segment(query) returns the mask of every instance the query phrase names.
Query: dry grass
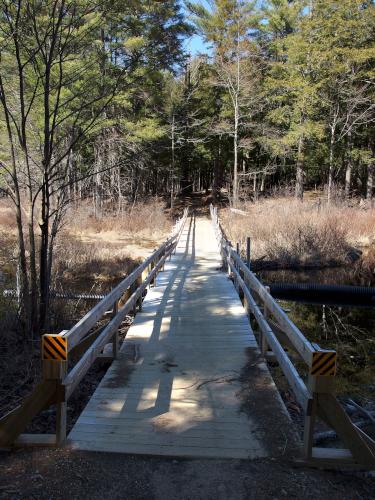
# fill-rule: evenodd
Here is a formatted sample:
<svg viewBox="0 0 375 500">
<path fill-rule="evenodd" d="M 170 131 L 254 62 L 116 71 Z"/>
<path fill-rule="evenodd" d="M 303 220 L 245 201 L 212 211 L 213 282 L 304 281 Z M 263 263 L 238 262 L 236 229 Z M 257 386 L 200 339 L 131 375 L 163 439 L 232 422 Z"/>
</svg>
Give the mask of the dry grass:
<svg viewBox="0 0 375 500">
<path fill-rule="evenodd" d="M 95 218 L 92 213 L 91 205 L 83 204 L 77 209 L 72 209 L 67 213 L 65 226 L 57 242 L 55 256 L 54 280 L 58 286 L 62 286 L 66 288 L 69 284 L 79 290 L 106 289 L 128 273 L 136 264 L 150 254 L 167 236 L 171 228 L 171 222 L 165 213 L 161 202 L 155 201 L 151 203 L 138 204 L 118 216 L 112 212 L 100 218 Z"/>
<path fill-rule="evenodd" d="M 106 215 L 99 218 L 94 217 L 91 205 L 87 204 L 83 204 L 77 209 L 71 209 L 67 215 L 67 219 L 69 231 L 74 233 L 86 235 L 89 234 L 108 234 L 125 235 L 139 240 L 144 239 L 158 241 L 166 235 L 170 229 L 171 223 L 165 212 L 163 202 L 155 200 L 147 203 L 139 203 L 134 206 L 130 206 L 125 212 L 119 214 L 110 211 Z"/>
<path fill-rule="evenodd" d="M 270 261 L 277 261 L 280 266 L 344 264 L 349 260 L 354 248 L 362 249 L 371 248 L 375 245 L 375 210 L 356 207 L 323 205 L 318 201 L 306 201 L 302 203 L 290 198 L 279 198 L 260 201 L 254 204 L 248 202 L 240 208 L 248 214 L 243 216 L 226 209 L 221 211 L 221 216 L 225 230 L 233 244 L 238 241 L 244 249 L 247 235 L 252 238 L 252 258 Z"/>
<path fill-rule="evenodd" d="M 164 210 L 163 203 L 157 199 L 147 203 L 139 203 L 119 215 L 112 211 L 107 210 L 106 214 L 100 218 L 94 218 L 91 204 L 83 203 L 77 208 L 71 207 L 66 214 L 63 227 L 58 235 L 56 242 L 53 275 L 53 286 L 68 288 L 81 291 L 88 291 L 94 289 L 102 291 L 107 289 L 131 270 L 136 264 L 150 254 L 166 237 L 171 229 L 172 223 Z M 10 200 L 0 199 L 0 282 L 6 281 L 8 288 L 14 286 L 16 258 L 9 258 L 16 255 L 16 235 L 14 214 Z"/>
<path fill-rule="evenodd" d="M 138 204 L 124 213 L 116 216 L 112 211 L 100 218 L 94 218 L 90 205 L 84 204 L 77 209 L 71 209 L 66 216 L 66 224 L 56 246 L 55 259 L 55 280 L 57 285 L 65 288 L 69 285 L 77 290 L 106 290 L 132 270 L 137 263 L 145 258 L 156 247 L 164 240 L 171 228 L 171 222 L 164 212 L 162 203 L 156 201 L 146 204 Z"/>
</svg>

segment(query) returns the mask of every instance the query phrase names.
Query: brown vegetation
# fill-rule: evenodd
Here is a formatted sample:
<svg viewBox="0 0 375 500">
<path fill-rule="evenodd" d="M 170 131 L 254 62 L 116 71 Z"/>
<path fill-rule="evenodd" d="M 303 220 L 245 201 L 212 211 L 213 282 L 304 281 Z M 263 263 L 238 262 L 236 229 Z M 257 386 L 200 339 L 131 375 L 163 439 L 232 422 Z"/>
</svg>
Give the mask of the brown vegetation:
<svg viewBox="0 0 375 500">
<path fill-rule="evenodd" d="M 119 214 L 109 212 L 100 218 L 94 218 L 90 205 L 84 205 L 77 209 L 71 209 L 66 216 L 66 224 L 58 240 L 56 248 L 53 281 L 58 286 L 72 287 L 76 289 L 88 291 L 93 287 L 107 289 L 130 271 L 139 260 L 142 260 L 165 239 L 171 228 L 171 222 L 164 210 L 161 202 L 155 201 L 151 203 L 140 203 Z"/>
<path fill-rule="evenodd" d="M 144 258 L 165 239 L 171 228 L 171 221 L 165 212 L 161 201 L 155 200 L 148 203 L 141 203 L 131 206 L 120 214 L 109 210 L 100 218 L 95 218 L 90 204 L 83 204 L 78 208 L 70 208 L 65 216 L 64 225 L 56 240 L 53 273 L 53 286 L 60 288 L 68 288 L 81 291 L 89 291 L 96 286 L 98 291 L 110 288 L 114 282 L 125 275 L 140 260 Z M 9 202 L 4 198 L 0 203 L 0 284 L 6 282 L 8 288 L 15 288 L 16 261 L 15 219 Z"/>
<path fill-rule="evenodd" d="M 307 266 L 311 265 L 319 266 L 347 264 L 363 252 L 363 260 L 371 259 L 374 253 L 375 239 L 375 209 L 344 205 L 329 205 L 323 204 L 318 200 L 300 202 L 290 198 L 279 198 L 263 200 L 256 203 L 245 203 L 241 208 L 245 215 L 226 209 L 221 211 L 220 216 L 223 222 L 224 228 L 233 244 L 239 242 L 243 252 L 246 244 L 246 237 L 250 235 L 252 242 L 252 259 L 259 259 L 276 262 L 280 267 Z"/>
</svg>

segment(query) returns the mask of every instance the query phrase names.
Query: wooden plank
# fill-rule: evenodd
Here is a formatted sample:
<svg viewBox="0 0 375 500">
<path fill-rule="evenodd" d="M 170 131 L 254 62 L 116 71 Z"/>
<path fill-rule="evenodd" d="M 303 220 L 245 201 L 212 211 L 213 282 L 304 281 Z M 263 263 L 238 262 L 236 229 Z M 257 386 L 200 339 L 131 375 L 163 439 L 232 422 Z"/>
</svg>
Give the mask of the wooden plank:
<svg viewBox="0 0 375 500">
<path fill-rule="evenodd" d="M 16 440 L 14 444 L 15 447 L 56 447 L 56 434 L 21 434 Z"/>
<path fill-rule="evenodd" d="M 4 420 L 0 420 L 0 446 L 7 446 L 12 445 L 15 440 L 24 430 L 33 417 L 47 406 L 55 402 L 56 402 L 57 386 L 55 381 L 44 381 L 39 383 L 32 393 L 28 396 L 20 407 L 10 415 L 5 416 Z"/>
<path fill-rule="evenodd" d="M 139 420 L 121 419 L 113 421 L 109 420 L 104 417 L 91 417 L 83 414 L 76 423 L 76 426 L 84 426 L 82 427 L 92 426 L 98 432 L 102 426 L 110 426 L 116 429 L 123 426 L 136 432 L 145 433 L 154 433 L 158 423 L 155 421 Z M 196 430 L 199 426 L 199 431 L 203 433 L 219 432 L 228 433 L 234 432 L 238 434 L 246 432 L 250 432 L 249 426 L 247 421 L 239 421 L 238 419 L 226 420 L 222 419 L 209 421 L 200 419 L 195 419 L 191 418 L 186 425 L 186 428 L 182 427 L 183 432 L 192 428 Z M 74 434 L 75 426 L 71 433 L 72 437 Z M 246 424 L 246 430 L 244 427 Z"/>
<path fill-rule="evenodd" d="M 74 449 L 100 451 L 117 453 L 138 454 L 154 456 L 173 456 L 189 458 L 226 458 L 249 459 L 261 458 L 265 456 L 264 450 L 255 449 L 253 450 L 245 449 L 241 450 L 228 448 L 224 449 L 219 449 L 215 447 L 192 447 L 188 446 L 180 447 L 171 446 L 130 444 L 114 442 L 110 443 L 103 441 L 96 440 L 95 442 L 73 441 L 70 446 Z"/>
<path fill-rule="evenodd" d="M 142 440 L 149 434 L 153 435 L 158 432 L 155 426 L 140 426 L 136 423 L 130 426 L 128 421 L 123 427 L 105 422 L 85 423 L 82 422 L 75 425 L 74 433 L 71 434 L 70 439 L 76 439 L 80 433 L 105 436 L 107 434 L 115 434 L 119 433 L 122 439 L 129 438 L 136 440 L 139 436 Z M 195 426 L 189 429 L 184 429 L 175 435 L 183 435 L 186 440 L 191 439 L 199 439 L 204 438 L 208 440 L 221 440 L 230 438 L 231 440 L 244 443 L 244 434 L 243 427 L 236 427 L 231 423 L 226 425 L 224 424 L 210 425 L 206 427 L 199 426 Z M 161 428 L 158 436 L 164 432 Z M 89 439 L 93 439 L 92 435 Z"/>
<path fill-rule="evenodd" d="M 345 449 L 329 448 L 320 448 L 314 447 L 312 450 L 312 455 L 310 459 L 306 460 L 300 460 L 296 461 L 296 465 L 300 465 L 312 467 L 344 470 L 342 469 L 355 470 L 363 470 L 363 466 L 355 462 L 349 450 Z"/>
<path fill-rule="evenodd" d="M 169 433 L 167 436 L 163 433 L 132 434 L 128 433 L 123 433 L 118 428 L 114 434 L 113 431 L 105 432 L 97 430 L 97 433 L 76 430 L 72 436 L 75 441 L 92 441 L 93 443 L 98 440 L 102 440 L 108 443 L 123 443 L 127 445 L 134 444 L 140 446 L 154 445 L 180 447 L 192 447 L 205 448 L 213 447 L 218 450 L 223 449 L 233 449 L 246 450 L 253 444 L 250 438 L 244 440 L 244 433 L 241 438 L 234 439 L 233 436 L 227 434 L 226 437 L 212 436 L 207 436 L 207 433 L 197 437 Z"/>
</svg>

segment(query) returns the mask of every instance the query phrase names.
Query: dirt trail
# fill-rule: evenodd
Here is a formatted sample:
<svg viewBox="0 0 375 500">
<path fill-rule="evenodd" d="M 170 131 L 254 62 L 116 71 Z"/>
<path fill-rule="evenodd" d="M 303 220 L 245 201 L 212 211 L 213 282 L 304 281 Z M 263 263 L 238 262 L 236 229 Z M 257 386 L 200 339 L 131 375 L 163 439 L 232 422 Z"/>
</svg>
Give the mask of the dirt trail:
<svg viewBox="0 0 375 500">
<path fill-rule="evenodd" d="M 246 500 L 295 498 L 302 499 L 375 499 L 375 480 L 371 478 L 352 473 L 326 472 L 294 467 L 290 463 L 271 460 L 240 461 L 236 460 L 177 460 L 125 455 L 88 452 L 73 452 L 69 449 L 47 450 L 36 449 L 32 450 L 22 450 L 0 455 L 0 499 L 50 499 L 80 499 L 101 500 L 105 498 L 117 499 L 178 500 Z"/>
</svg>

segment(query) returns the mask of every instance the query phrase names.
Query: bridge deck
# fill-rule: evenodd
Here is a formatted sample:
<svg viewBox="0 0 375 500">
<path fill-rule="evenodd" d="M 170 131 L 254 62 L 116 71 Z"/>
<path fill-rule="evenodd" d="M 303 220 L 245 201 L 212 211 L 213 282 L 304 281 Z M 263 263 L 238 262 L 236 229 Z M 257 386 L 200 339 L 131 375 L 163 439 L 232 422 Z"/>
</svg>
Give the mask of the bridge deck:
<svg viewBox="0 0 375 500">
<path fill-rule="evenodd" d="M 219 269 L 221 262 L 212 227 L 208 219 L 188 220 L 175 254 L 158 276 L 157 285 L 148 292 L 140 312 L 129 330 L 118 359 L 114 361 L 69 435 L 71 445 L 78 449 L 127 453 L 192 457 L 255 458 L 285 452 L 285 432 L 281 429 L 289 426 L 289 422 L 275 387 L 265 366 L 256 359 L 257 345 L 247 317 L 231 281 Z M 276 411 L 278 426 L 267 424 L 267 415 L 275 418 Z"/>
</svg>

